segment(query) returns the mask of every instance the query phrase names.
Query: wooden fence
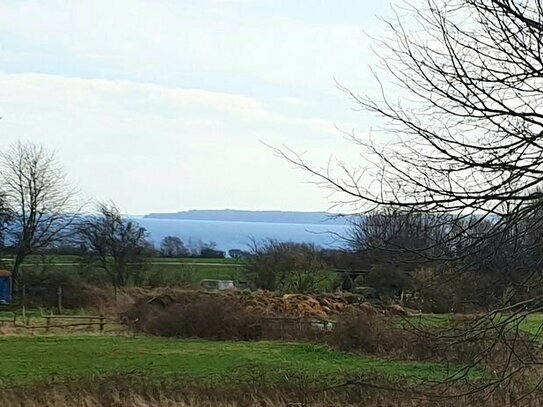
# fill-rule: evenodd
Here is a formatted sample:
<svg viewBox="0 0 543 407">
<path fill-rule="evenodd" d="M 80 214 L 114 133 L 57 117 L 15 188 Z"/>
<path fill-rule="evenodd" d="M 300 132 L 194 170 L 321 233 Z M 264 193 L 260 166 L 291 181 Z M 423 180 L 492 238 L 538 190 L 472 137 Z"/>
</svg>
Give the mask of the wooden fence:
<svg viewBox="0 0 543 407">
<path fill-rule="evenodd" d="M 101 315 L 96 316 L 92 315 L 41 315 L 33 317 L 29 315 L 18 315 L 14 313 L 12 318 L 0 318 L 0 326 L 10 326 L 16 328 L 26 329 L 32 332 L 43 329 L 45 333 L 54 328 L 87 327 L 97 327 L 99 332 L 104 332 L 106 325 L 119 325 L 119 322 Z M 36 319 L 40 320 L 45 320 L 45 323 L 40 324 L 35 322 Z"/>
<path fill-rule="evenodd" d="M 117 320 L 100 315 L 33 315 L 18 314 L 14 312 L 12 318 L 0 318 L 0 326 L 5 326 L 29 330 L 33 333 L 34 331 L 41 330 L 48 333 L 52 329 L 64 329 L 76 327 L 96 327 L 98 332 L 103 333 L 106 326 L 114 325 L 118 326 L 123 325 Z M 319 335 L 319 336 L 331 331 L 335 323 L 334 321 L 320 318 L 267 317 L 262 319 L 258 325 L 266 337 L 281 339 L 288 339 L 292 337 Z"/>
</svg>

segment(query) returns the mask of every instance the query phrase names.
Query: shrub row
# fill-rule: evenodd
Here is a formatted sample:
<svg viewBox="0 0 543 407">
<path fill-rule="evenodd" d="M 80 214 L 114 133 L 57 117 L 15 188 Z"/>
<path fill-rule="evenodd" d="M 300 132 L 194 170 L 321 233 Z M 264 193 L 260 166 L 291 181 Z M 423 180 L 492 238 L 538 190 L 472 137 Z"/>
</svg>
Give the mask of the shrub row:
<svg viewBox="0 0 543 407">
<path fill-rule="evenodd" d="M 141 302 L 132 307 L 123 317 L 125 322 L 135 331 L 159 336 L 187 338 L 200 338 L 214 340 L 265 340 L 281 339 L 307 341 L 323 343 L 343 351 L 406 359 L 442 361 L 457 363 L 467 363 L 484 354 L 485 349 L 493 349 L 487 356 L 488 363 L 499 364 L 503 362 L 507 352 L 507 338 L 501 335 L 493 335 L 491 331 L 484 337 L 470 335 L 470 327 L 462 323 L 448 329 L 446 333 L 426 329 L 420 329 L 407 323 L 399 317 L 390 317 L 361 310 L 340 315 L 333 324 L 326 326 L 321 325 L 310 319 L 275 318 L 271 319 L 245 310 L 242 306 L 223 297 L 210 295 L 205 297 L 197 296 L 184 303 Z M 516 346 L 517 353 L 521 350 L 527 355 L 532 351 L 531 341 L 519 341 Z"/>
</svg>

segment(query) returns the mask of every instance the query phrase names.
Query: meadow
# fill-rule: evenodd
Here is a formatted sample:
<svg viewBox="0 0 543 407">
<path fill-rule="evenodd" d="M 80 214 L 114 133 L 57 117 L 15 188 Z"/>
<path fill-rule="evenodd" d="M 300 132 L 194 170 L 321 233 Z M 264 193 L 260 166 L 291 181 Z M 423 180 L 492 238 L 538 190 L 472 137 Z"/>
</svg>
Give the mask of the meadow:
<svg viewBox="0 0 543 407">
<path fill-rule="evenodd" d="M 143 375 L 151 380 L 172 377 L 217 384 L 243 383 L 258 371 L 258 379 L 268 384 L 279 384 L 287 380 L 308 380 L 315 385 L 328 386 L 344 382 L 347 378 L 370 373 L 393 380 L 406 379 L 417 381 L 445 379 L 455 372 L 452 367 L 443 364 L 406 361 L 387 360 L 338 352 L 324 346 L 300 343 L 260 342 L 216 342 L 200 340 L 184 340 L 147 337 L 84 335 L 56 335 L 52 336 L 13 336 L 0 339 L 0 351 L 3 355 L 0 373 L 0 386 L 35 383 L 41 381 L 60 380 L 113 375 Z"/>
<path fill-rule="evenodd" d="M 152 285 L 167 285 L 198 286 L 201 279 L 222 279 L 238 281 L 243 278 L 243 263 L 239 260 L 228 258 L 173 258 L 158 257 L 147 259 L 143 265 L 146 281 Z M 109 278 L 103 270 L 97 269 L 90 270 L 82 258 L 74 255 L 52 255 L 40 256 L 34 255 L 29 257 L 23 265 L 22 272 L 24 278 L 25 271 L 34 273 L 56 273 L 72 275 L 79 275 L 103 283 L 109 282 Z M 4 268 L 10 269 L 13 260 L 9 255 L 1 259 Z"/>
<path fill-rule="evenodd" d="M 77 329 L 64 329 L 45 334 L 42 330 L 31 335 L 24 331 L 12 332 L 5 330 L 0 338 L 0 351 L 3 355 L 0 364 L 0 400 L 13 400 L 4 405 L 36 406 L 40 405 L 139 406 L 240 406 L 267 405 L 289 405 L 285 398 L 307 399 L 314 406 L 344 406 L 347 399 L 353 399 L 360 405 L 415 406 L 454 405 L 449 399 L 429 398 L 428 404 L 418 404 L 423 396 L 416 392 L 425 388 L 435 393 L 434 385 L 457 377 L 462 365 L 449 363 L 342 352 L 325 345 L 302 342 L 268 341 L 215 341 L 157 337 L 131 333 L 127 330 L 115 332 L 87 332 Z M 455 316 L 424 314 L 410 319 L 411 323 L 445 327 L 455 321 Z M 474 369 L 456 383 L 452 389 L 483 384 L 489 376 L 485 370 Z M 535 334 L 543 318 L 540 314 L 525 320 L 524 329 Z M 30 313 L 35 323 L 43 323 L 38 310 Z M 332 396 L 328 402 L 323 401 L 323 391 Z M 348 392 L 335 390 L 347 386 Z M 9 311 L 0 316 L 9 317 Z"/>
</svg>

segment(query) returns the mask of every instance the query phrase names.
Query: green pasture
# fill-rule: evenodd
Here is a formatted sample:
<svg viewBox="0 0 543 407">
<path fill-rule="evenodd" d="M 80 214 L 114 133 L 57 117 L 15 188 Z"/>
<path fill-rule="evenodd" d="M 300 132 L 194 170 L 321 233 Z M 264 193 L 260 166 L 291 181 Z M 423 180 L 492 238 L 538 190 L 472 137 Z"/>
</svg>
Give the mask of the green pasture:
<svg viewBox="0 0 543 407">
<path fill-rule="evenodd" d="M 363 374 L 374 374 L 392 379 L 413 381 L 446 379 L 455 373 L 454 369 L 443 364 L 408 361 L 385 360 L 372 357 L 364 357 L 331 350 L 324 346 L 296 343 L 262 342 L 214 342 L 198 340 L 182 340 L 146 337 L 100 336 L 13 336 L 0 339 L 0 351 L 3 355 L 0 362 L 0 385 L 26 384 L 43 381 L 61 380 L 113 375 L 143 375 L 150 379 L 177 377 L 217 384 L 243 382 L 249 374 L 255 374 L 270 383 L 279 382 L 290 376 L 302 377 L 315 383 L 332 384 Z M 479 378 L 475 372 L 471 378 Z"/>
<path fill-rule="evenodd" d="M 449 314 L 421 314 L 400 320 L 403 325 L 410 325 L 422 329 L 445 330 L 454 326 L 459 323 L 466 323 L 477 320 L 477 315 Z M 519 330 L 530 334 L 543 343 L 543 313 L 536 313 L 527 315 L 523 317 L 513 317 L 507 314 L 503 314 L 495 317 L 496 323 L 507 321 L 511 328 L 518 326 Z"/>
<path fill-rule="evenodd" d="M 197 286 L 202 279 L 217 279 L 238 280 L 243 279 L 243 264 L 240 260 L 216 258 L 169 258 L 156 257 L 146 259 L 144 266 L 140 274 L 148 285 L 168 285 Z M 65 273 L 78 275 L 95 282 L 106 282 L 110 279 L 105 272 L 99 268 L 91 269 L 80 257 L 67 255 L 58 256 L 54 255 L 40 256 L 34 255 L 28 257 L 23 265 L 21 274 L 24 279 L 24 273 L 31 274 Z M 2 259 L 3 267 L 10 269 L 13 258 L 7 256 Z"/>
</svg>

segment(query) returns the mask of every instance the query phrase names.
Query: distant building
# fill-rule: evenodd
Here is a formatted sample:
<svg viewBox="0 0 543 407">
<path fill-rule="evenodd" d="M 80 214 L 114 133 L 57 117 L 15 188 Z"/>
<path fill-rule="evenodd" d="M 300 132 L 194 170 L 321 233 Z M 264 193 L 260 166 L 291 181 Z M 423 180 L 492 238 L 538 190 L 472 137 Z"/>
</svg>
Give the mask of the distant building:
<svg viewBox="0 0 543 407">
<path fill-rule="evenodd" d="M 11 301 L 12 287 L 12 283 L 11 272 L 4 270 L 0 270 L 0 304 L 9 304 Z"/>
<path fill-rule="evenodd" d="M 206 279 L 202 280 L 201 279 L 200 285 L 202 288 L 210 290 L 232 290 L 236 288 L 235 284 L 233 280 Z"/>
</svg>

